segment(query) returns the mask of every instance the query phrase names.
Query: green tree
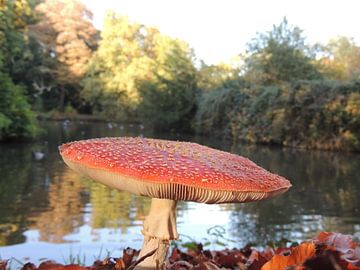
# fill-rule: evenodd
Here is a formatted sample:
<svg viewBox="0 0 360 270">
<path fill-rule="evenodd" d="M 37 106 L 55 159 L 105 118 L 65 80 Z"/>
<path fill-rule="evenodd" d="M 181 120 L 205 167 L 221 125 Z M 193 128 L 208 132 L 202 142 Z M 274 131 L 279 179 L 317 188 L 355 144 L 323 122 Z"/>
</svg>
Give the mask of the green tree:
<svg viewBox="0 0 360 270">
<path fill-rule="evenodd" d="M 322 70 L 327 76 L 333 79 L 342 80 L 351 80 L 360 79 L 360 47 L 355 43 L 354 39 L 342 36 L 331 40 L 323 49 L 322 53 L 324 56 L 320 61 Z"/>
<path fill-rule="evenodd" d="M 152 28 L 147 28 L 140 24 L 132 23 L 125 17 L 120 16 L 110 11 L 106 16 L 98 48 L 91 61 L 85 78 L 83 82 L 84 88 L 83 96 L 91 103 L 95 111 L 100 112 L 113 119 L 122 119 L 130 117 L 134 117 L 134 112 L 139 102 L 139 94 L 135 84 L 136 80 L 147 79 L 151 76 L 149 66 L 152 65 L 152 49 L 153 45 L 151 41 L 154 34 L 159 32 Z"/>
<path fill-rule="evenodd" d="M 35 22 L 34 1 L 28 0 L 20 0 L 12 1 L 8 0 L 0 5 L 0 41 L 1 45 L 0 49 L 2 56 L 1 55 L 2 66 L 16 84 L 20 83 L 25 85 L 29 85 L 27 79 L 29 76 L 29 68 L 35 66 L 33 59 L 34 57 L 30 44 L 31 40 L 28 29 L 30 24 Z"/>
<path fill-rule="evenodd" d="M 206 91 L 211 91 L 220 88 L 225 84 L 230 81 L 239 79 L 240 75 L 240 70 L 239 66 L 235 66 L 230 63 L 222 63 L 215 65 L 207 65 L 202 61 L 200 68 L 197 73 L 197 86 L 199 90 Z"/>
<path fill-rule="evenodd" d="M 45 0 L 35 8 L 41 14 L 39 22 L 31 28 L 42 45 L 48 60 L 43 64 L 44 78 L 50 77 L 54 78 L 56 82 L 55 88 L 59 89 L 59 107 L 60 111 L 64 110 L 66 90 L 69 89 L 74 91 L 68 97 L 70 100 L 79 89 L 79 83 L 85 74 L 88 62 L 90 60 L 92 53 L 96 48 L 97 38 L 97 32 L 92 23 L 92 14 L 79 0 Z M 37 84 L 39 90 L 43 89 L 47 85 Z M 42 77 L 41 83 L 45 83 Z"/>
<path fill-rule="evenodd" d="M 15 138 L 22 137 L 33 137 L 37 134 L 38 130 L 36 122 L 35 114 L 32 112 L 31 107 L 26 97 L 24 88 L 18 85 L 14 84 L 9 75 L 5 73 L 0 70 L 0 140 L 5 139 Z"/>
<path fill-rule="evenodd" d="M 35 114 L 32 111 L 26 95 L 26 88 L 19 85 L 24 83 L 19 74 L 24 74 L 24 68 L 21 66 L 26 64 L 31 58 L 31 54 L 27 48 L 26 37 L 26 30 L 25 26 L 28 19 L 28 14 L 31 10 L 28 1 L 20 0 L 18 1 L 6 1 L 1 3 L 0 8 L 0 100 L 0 140 L 4 139 L 22 137 L 31 137 L 35 136 L 38 130 L 36 124 Z"/>
<path fill-rule="evenodd" d="M 138 82 L 141 98 L 141 102 L 139 106 L 139 113 L 142 119 L 151 124 L 157 130 L 191 130 L 191 121 L 194 116 L 196 108 L 196 99 L 195 95 L 196 83 L 196 71 L 193 64 L 191 51 L 187 44 L 179 40 L 173 39 L 167 36 L 158 34 L 155 38 L 155 42 L 154 51 L 156 52 L 155 63 L 152 67 L 152 74 L 154 74 L 150 80 L 142 81 Z"/>
<path fill-rule="evenodd" d="M 50 70 L 50 66 L 44 54 L 43 49 L 34 35 L 32 30 L 33 26 L 37 21 L 37 13 L 34 8 L 38 4 L 39 0 L 20 0 L 12 1 L 8 0 L 3 2 L 1 10 L 2 14 L 1 19 L 1 32 L 0 37 L 3 67 L 9 75 L 14 83 L 23 85 L 28 96 L 30 102 L 35 108 L 39 109 L 40 97 L 44 90 L 48 90 L 52 87 L 45 86 L 48 82 L 53 81 L 52 77 L 46 75 Z M 47 65 L 47 69 L 43 68 Z"/>
<path fill-rule="evenodd" d="M 97 111 L 105 114 L 109 119 L 141 119 L 151 123 L 157 128 L 163 127 L 174 128 L 185 127 L 185 123 L 191 117 L 195 102 L 195 97 L 194 93 L 196 82 L 195 70 L 192 59 L 192 52 L 186 43 L 163 35 L 156 29 L 136 23 L 130 22 L 127 17 L 120 16 L 114 13 L 109 13 L 106 18 L 98 49 L 91 61 L 84 83 L 84 97 L 89 100 Z"/>
<path fill-rule="evenodd" d="M 274 25 L 272 30 L 268 32 L 258 34 L 248 45 L 247 56 L 245 60 L 245 78 L 251 82 L 263 84 L 275 84 L 284 81 L 291 81 L 301 79 L 316 79 L 321 77 L 320 73 L 317 69 L 313 62 L 315 56 L 310 47 L 305 43 L 305 39 L 302 35 L 302 29 L 289 25 L 285 17 L 278 26 Z"/>
</svg>

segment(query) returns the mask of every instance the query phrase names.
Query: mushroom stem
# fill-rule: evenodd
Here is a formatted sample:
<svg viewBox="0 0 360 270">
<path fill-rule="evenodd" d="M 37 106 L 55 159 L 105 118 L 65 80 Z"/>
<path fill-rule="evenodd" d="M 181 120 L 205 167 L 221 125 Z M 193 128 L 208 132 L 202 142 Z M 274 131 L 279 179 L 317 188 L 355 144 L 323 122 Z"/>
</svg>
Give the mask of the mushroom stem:
<svg viewBox="0 0 360 270">
<path fill-rule="evenodd" d="M 152 198 L 150 211 L 144 222 L 142 233 L 144 236 L 144 242 L 138 258 L 140 259 L 155 250 L 156 252 L 137 265 L 135 269 L 137 270 L 154 269 L 164 269 L 164 263 L 171 241 L 178 238 L 178 234 L 176 228 L 176 206 L 177 202 L 173 200 Z"/>
</svg>

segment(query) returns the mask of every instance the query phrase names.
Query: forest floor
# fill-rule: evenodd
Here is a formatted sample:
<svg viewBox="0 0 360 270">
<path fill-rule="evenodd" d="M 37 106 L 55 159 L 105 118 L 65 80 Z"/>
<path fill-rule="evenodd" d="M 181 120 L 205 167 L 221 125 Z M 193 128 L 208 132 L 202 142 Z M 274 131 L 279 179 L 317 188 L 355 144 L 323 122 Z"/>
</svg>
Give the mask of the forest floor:
<svg viewBox="0 0 360 270">
<path fill-rule="evenodd" d="M 206 250 L 201 243 L 192 245 L 186 252 L 176 247 L 173 247 L 164 267 L 167 270 L 210 270 L 227 269 L 250 270 L 360 270 L 360 243 L 354 241 L 352 236 L 338 233 L 322 232 L 312 240 L 298 244 L 287 241 L 283 241 L 279 246 L 270 246 L 264 247 L 261 251 L 253 247 L 249 244 L 240 249 Z M 38 266 L 30 262 L 23 265 L 21 270 L 131 270 L 147 257 L 138 258 L 139 250 L 128 248 L 123 251 L 123 257 L 119 258 L 108 257 L 103 260 L 95 260 L 91 266 L 85 266 L 78 264 L 70 264 L 66 265 L 51 261 L 47 261 L 43 262 Z M 0 263 L 0 270 L 7 270 L 8 260 L 2 260 Z"/>
</svg>

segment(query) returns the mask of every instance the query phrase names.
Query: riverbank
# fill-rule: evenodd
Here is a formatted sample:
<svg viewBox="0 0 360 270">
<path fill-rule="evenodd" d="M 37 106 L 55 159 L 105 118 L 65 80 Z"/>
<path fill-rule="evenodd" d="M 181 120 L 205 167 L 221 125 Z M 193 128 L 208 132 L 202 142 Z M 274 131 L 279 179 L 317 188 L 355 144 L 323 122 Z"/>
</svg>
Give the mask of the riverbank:
<svg viewBox="0 0 360 270">
<path fill-rule="evenodd" d="M 209 92 L 204 93 L 200 99 L 195 121 L 196 130 L 198 134 L 230 138 L 234 141 L 243 141 L 250 143 L 273 145 L 310 149 L 360 152 L 360 81 L 355 81 L 346 83 L 328 80 L 311 80 L 288 83 L 282 83 L 271 85 L 232 85 Z"/>
<path fill-rule="evenodd" d="M 96 122 L 106 122 L 106 118 L 101 116 L 95 115 L 84 114 L 72 113 L 67 113 L 65 112 L 63 113 L 56 111 L 48 113 L 39 113 L 37 117 L 39 120 L 56 121 L 61 121 L 70 120 L 77 121 Z"/>
</svg>

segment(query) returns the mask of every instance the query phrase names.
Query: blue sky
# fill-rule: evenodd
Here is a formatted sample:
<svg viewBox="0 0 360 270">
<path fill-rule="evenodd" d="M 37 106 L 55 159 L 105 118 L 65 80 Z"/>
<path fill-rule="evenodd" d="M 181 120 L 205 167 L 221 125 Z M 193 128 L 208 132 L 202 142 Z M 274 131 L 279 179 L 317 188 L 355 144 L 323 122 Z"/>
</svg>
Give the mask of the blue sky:
<svg viewBox="0 0 360 270">
<path fill-rule="evenodd" d="M 243 51 L 247 42 L 256 36 L 256 32 L 262 32 L 271 30 L 273 24 L 279 24 L 285 15 L 290 24 L 298 26 L 304 30 L 304 34 L 310 43 L 320 42 L 325 43 L 331 38 L 341 35 L 352 37 L 360 44 L 360 0 L 354 0 L 304 0 L 300 1 L 290 0 L 254 0 L 248 1 L 234 0 L 102 0 L 82 0 L 94 14 L 94 22 L 97 27 L 101 28 L 103 18 L 106 10 L 113 10 L 122 15 L 126 15 L 133 21 L 157 27 L 162 33 L 185 40 L 194 48 L 197 57 L 204 60 L 208 64 L 215 64 L 222 61 L 228 61 L 234 56 Z"/>
</svg>

